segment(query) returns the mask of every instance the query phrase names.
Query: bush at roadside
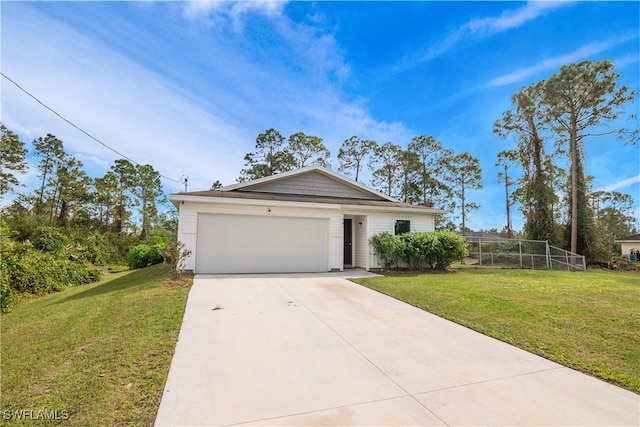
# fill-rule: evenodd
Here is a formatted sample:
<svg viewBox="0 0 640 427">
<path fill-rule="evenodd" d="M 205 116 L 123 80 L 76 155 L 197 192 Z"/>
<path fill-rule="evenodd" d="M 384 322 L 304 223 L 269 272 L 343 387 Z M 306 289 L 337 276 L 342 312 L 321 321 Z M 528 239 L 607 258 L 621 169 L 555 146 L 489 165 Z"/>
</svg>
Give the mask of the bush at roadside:
<svg viewBox="0 0 640 427">
<path fill-rule="evenodd" d="M 61 257 L 49 252 L 45 252 L 35 249 L 31 245 L 12 241 L 4 241 L 0 258 L 0 274 L 1 306 L 2 312 L 7 312 L 16 301 L 19 294 L 27 294 L 40 295 L 50 292 L 63 290 L 67 286 L 74 286 L 93 282 L 101 279 L 101 271 L 84 262 Z"/>
<path fill-rule="evenodd" d="M 143 244 L 140 244 L 131 249 L 127 258 L 127 264 L 130 269 L 137 269 L 146 267 L 163 262 L 164 258 L 163 255 L 164 245 L 158 244 L 152 246 Z"/>
</svg>

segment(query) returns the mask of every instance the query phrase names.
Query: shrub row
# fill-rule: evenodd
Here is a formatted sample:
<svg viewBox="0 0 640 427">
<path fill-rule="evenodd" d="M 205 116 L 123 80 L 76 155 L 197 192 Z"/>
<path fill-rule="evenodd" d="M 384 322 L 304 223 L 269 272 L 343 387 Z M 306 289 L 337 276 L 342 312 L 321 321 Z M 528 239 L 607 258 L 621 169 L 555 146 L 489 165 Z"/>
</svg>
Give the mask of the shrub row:
<svg viewBox="0 0 640 427">
<path fill-rule="evenodd" d="M 44 252 L 52 253 L 64 258 L 70 258 L 91 263 L 100 266 L 124 261 L 128 250 L 139 240 L 134 236 L 121 235 L 116 233 L 104 233 L 97 230 L 83 229 L 79 227 L 57 227 L 46 222 L 42 218 L 26 216 L 22 217 L 5 219 L 4 224 L 0 223 L 0 227 L 4 231 L 3 235 L 10 240 L 30 245 L 34 249 Z"/>
<path fill-rule="evenodd" d="M 85 262 L 60 257 L 54 254 L 34 249 L 31 245 L 12 241 L 4 241 L 0 257 L 0 282 L 1 300 L 0 305 L 3 312 L 8 312 L 17 299 L 17 294 L 23 293 L 37 295 L 61 290 L 68 286 L 72 286 L 89 283 L 99 280 L 102 272 Z"/>
<path fill-rule="evenodd" d="M 126 261 L 130 268 L 139 268 L 162 262 L 165 246 L 171 242 L 172 236 L 170 230 L 158 229 L 150 230 L 146 244 L 133 247 L 141 241 L 136 235 L 111 232 L 102 228 L 92 227 L 90 223 L 73 222 L 63 227 L 54 224 L 46 218 L 29 214 L 24 208 L 16 212 L 5 210 L 0 211 L 0 308 L 6 313 L 17 302 L 19 294 L 32 294 L 37 295 L 64 289 L 65 287 L 92 282 L 99 279 L 101 271 L 91 266 L 104 266 L 110 264 L 119 264 Z"/>
<path fill-rule="evenodd" d="M 410 232 L 397 236 L 384 232 L 373 236 L 370 240 L 376 255 L 382 263 L 385 269 L 391 269 L 398 268 L 402 262 L 411 269 L 419 269 L 427 267 L 437 270 L 446 270 L 454 261 L 463 259 L 468 256 L 468 245 L 465 239 L 454 232 L 444 231 L 437 232 Z"/>
</svg>

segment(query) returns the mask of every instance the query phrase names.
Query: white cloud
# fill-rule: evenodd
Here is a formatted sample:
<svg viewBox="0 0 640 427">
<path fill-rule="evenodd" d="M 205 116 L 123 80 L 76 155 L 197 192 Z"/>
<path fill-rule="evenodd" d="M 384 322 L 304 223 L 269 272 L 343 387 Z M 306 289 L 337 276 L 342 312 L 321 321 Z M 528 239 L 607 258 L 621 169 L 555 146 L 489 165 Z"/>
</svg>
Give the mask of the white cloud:
<svg viewBox="0 0 640 427">
<path fill-rule="evenodd" d="M 539 72 L 557 69 L 564 65 L 582 60 L 610 49 L 619 44 L 639 37 L 637 34 L 628 34 L 621 37 L 611 38 L 601 42 L 596 42 L 585 45 L 574 51 L 567 54 L 545 59 L 530 67 L 517 70 L 505 75 L 495 78 L 488 83 L 486 87 L 498 87 L 522 81 Z"/>
<path fill-rule="evenodd" d="M 615 182 L 606 186 L 598 191 L 613 191 L 631 186 L 635 184 L 640 183 L 640 173 L 639 175 L 626 179 Z"/>
<path fill-rule="evenodd" d="M 418 65 L 432 60 L 442 55 L 466 39 L 472 37 L 481 38 L 486 37 L 519 27 L 553 10 L 571 5 L 575 2 L 533 1 L 518 9 L 504 12 L 500 17 L 489 17 L 474 19 L 465 23 L 455 30 L 451 32 L 442 40 L 438 42 L 430 42 L 421 50 L 405 56 L 399 63 L 394 66 L 392 71 L 396 73 L 412 68 Z"/>
<path fill-rule="evenodd" d="M 118 54 L 59 23 L 48 19 L 28 9 L 21 9 L 12 14 L 4 4 L 3 9 L 3 33 L 12 35 L 3 37 L 3 71 L 50 107 L 113 148 L 140 163 L 150 163 L 162 174 L 177 180 L 183 174 L 189 174 L 192 169 L 200 170 L 211 178 L 203 176 L 193 181 L 201 185 L 217 176 L 236 174 L 243 156 L 225 148 L 225 143 L 236 147 L 246 135 L 195 104 L 176 87 L 122 55 Z M 52 133 L 65 142 L 65 149 L 83 159 L 87 169 L 103 174 L 105 163 L 110 164 L 117 156 L 68 125 L 7 82 L 3 80 L 3 116 L 8 115 L 21 129 L 29 129 L 29 139 Z M 164 181 L 168 186 L 179 188 L 179 184 Z"/>
<path fill-rule="evenodd" d="M 476 19 L 469 22 L 462 26 L 459 32 L 483 36 L 497 33 L 522 26 L 526 23 L 534 20 L 551 10 L 552 10 L 570 5 L 574 2 L 530 1 L 523 7 L 513 11 L 506 11 L 499 17 L 492 17 Z"/>
<path fill-rule="evenodd" d="M 637 55 L 627 55 L 625 56 L 616 58 L 610 61 L 619 69 L 630 64 L 634 64 L 640 61 L 640 57 Z"/>
<path fill-rule="evenodd" d="M 170 78 L 165 72 L 165 62 L 174 60 L 162 55 L 163 46 L 148 33 L 138 49 L 158 50 L 157 56 L 145 56 L 146 64 L 135 56 L 127 57 L 105 44 L 41 14 L 29 5 L 22 3 L 3 7 L 3 36 L 3 67 L 3 71 L 48 105 L 89 133 L 137 162 L 151 164 L 162 174 L 177 180 L 183 175 L 189 176 L 189 190 L 208 188 L 216 178 L 225 184 L 233 183 L 242 167 L 244 154 L 253 150 L 257 134 L 272 126 L 285 135 L 300 131 L 321 136 L 335 157 L 342 142 L 352 135 L 380 140 L 407 141 L 409 133 L 401 124 L 374 121 L 361 100 L 345 100 L 339 82 L 350 72 L 332 35 L 290 22 L 284 15 L 270 20 L 271 29 L 283 47 L 274 52 L 270 46 L 252 45 L 253 50 L 245 49 L 244 39 L 216 32 L 192 48 L 193 64 L 174 64 L 181 71 Z M 31 139 L 51 132 L 64 141 L 67 150 L 83 160 L 86 168 L 95 175 L 103 174 L 117 156 L 68 125 L 3 80 L 2 105 L 4 121 L 7 117 L 24 138 Z M 168 192 L 182 190 L 181 184 L 164 181 Z"/>
<path fill-rule="evenodd" d="M 222 13 L 234 16 L 239 16 L 250 11 L 257 11 L 268 15 L 275 14 L 279 14 L 287 3 L 287 0 L 255 0 L 233 1 L 207 0 L 189 0 L 184 2 L 184 14 L 188 17 L 192 18 L 201 15 L 209 15 L 213 13 Z"/>
<path fill-rule="evenodd" d="M 203 0 L 191 0 L 184 3 L 183 12 L 184 16 L 189 19 L 200 20 L 206 20 L 211 23 L 218 24 L 222 21 L 229 20 L 237 31 L 242 30 L 244 17 L 250 13 L 256 13 L 268 16 L 276 16 L 281 14 L 288 1 L 281 0 L 257 0 L 235 1 Z"/>
</svg>

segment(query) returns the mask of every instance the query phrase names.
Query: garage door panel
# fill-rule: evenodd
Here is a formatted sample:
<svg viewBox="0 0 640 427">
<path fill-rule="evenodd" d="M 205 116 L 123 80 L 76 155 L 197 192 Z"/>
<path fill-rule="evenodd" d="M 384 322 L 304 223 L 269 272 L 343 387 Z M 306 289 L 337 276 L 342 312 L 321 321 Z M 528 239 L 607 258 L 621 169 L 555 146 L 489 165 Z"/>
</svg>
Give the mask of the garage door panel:
<svg viewBox="0 0 640 427">
<path fill-rule="evenodd" d="M 198 238 L 196 246 L 196 273 L 254 273 L 287 272 L 316 272 L 328 270 L 328 220 L 315 218 L 202 214 L 198 216 Z"/>
</svg>

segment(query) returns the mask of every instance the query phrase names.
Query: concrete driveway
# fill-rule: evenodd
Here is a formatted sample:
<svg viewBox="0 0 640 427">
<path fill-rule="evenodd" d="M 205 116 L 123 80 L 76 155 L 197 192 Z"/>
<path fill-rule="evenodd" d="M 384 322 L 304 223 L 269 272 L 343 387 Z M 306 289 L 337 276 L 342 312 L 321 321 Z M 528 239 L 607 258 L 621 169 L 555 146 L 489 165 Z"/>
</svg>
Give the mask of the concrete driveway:
<svg viewBox="0 0 640 427">
<path fill-rule="evenodd" d="M 449 425 L 518 425 L 533 426 L 640 425 L 640 396 L 564 367 L 425 312 L 331 274 L 318 275 L 197 276 L 190 292 L 182 328 L 156 421 L 157 426 L 260 425 L 286 426 L 313 425 L 341 426 L 416 425 L 432 426 Z"/>
</svg>

